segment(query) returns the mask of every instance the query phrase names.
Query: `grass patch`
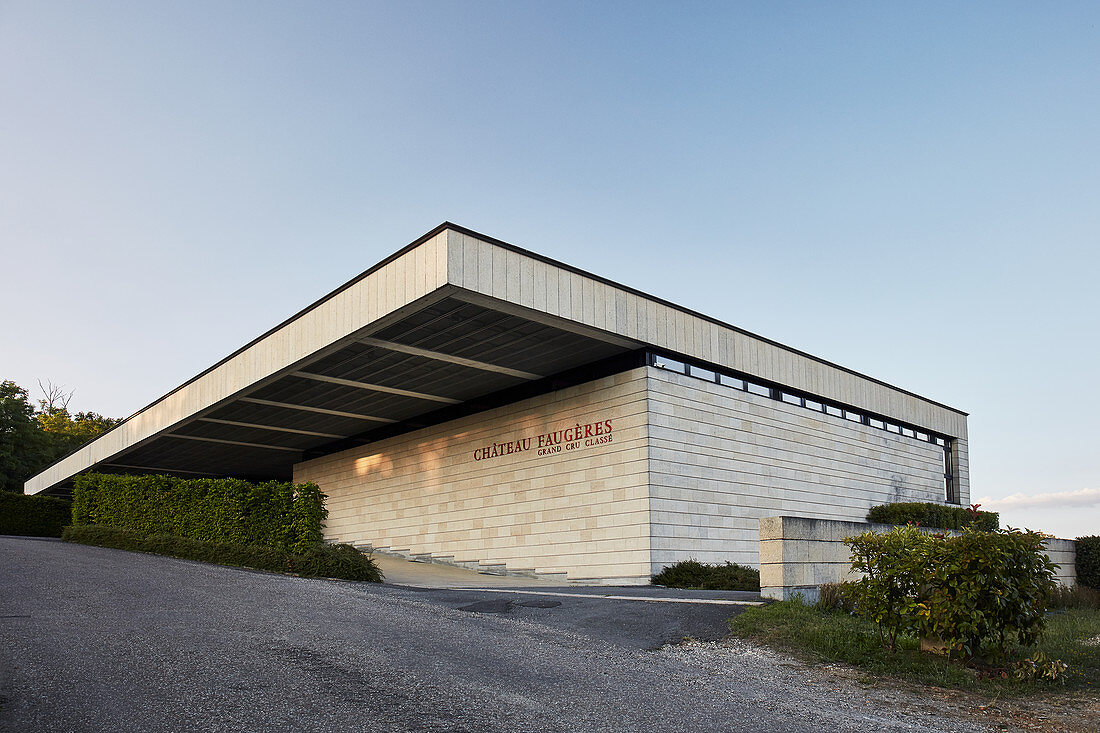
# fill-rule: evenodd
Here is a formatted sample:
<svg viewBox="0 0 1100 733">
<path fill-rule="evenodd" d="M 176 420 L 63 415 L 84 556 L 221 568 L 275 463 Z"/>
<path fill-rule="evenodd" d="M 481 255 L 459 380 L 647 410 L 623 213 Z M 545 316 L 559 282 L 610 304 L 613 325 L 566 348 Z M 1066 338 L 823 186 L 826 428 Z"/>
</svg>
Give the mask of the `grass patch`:
<svg viewBox="0 0 1100 733">
<path fill-rule="evenodd" d="M 749 591 L 760 591 L 759 571 L 753 568 L 727 562 L 722 565 L 702 563 L 695 560 L 686 560 L 667 567 L 650 579 L 652 584 L 670 587 L 690 589 Z"/>
<path fill-rule="evenodd" d="M 1079 584 L 1071 587 L 1058 585 L 1050 599 L 1049 606 L 1056 609 L 1083 608 L 1100 610 L 1100 591 Z"/>
<path fill-rule="evenodd" d="M 102 547 L 145 552 L 198 561 L 277 572 L 286 572 L 308 577 L 324 577 L 358 581 L 381 582 L 384 577 L 373 559 L 351 546 L 345 544 L 333 545 L 318 544 L 302 552 L 294 553 L 266 546 L 202 541 L 178 536 L 163 534 L 144 535 L 128 530 L 103 525 L 79 525 L 65 528 L 61 539 L 71 542 Z"/>
<path fill-rule="evenodd" d="M 911 636 L 900 637 L 897 652 L 892 654 L 884 648 L 873 624 L 840 611 L 808 606 L 794 599 L 749 609 L 730 620 L 731 631 L 738 636 L 760 642 L 811 662 L 843 663 L 863 670 L 875 676 L 897 678 L 924 685 L 972 690 L 1001 695 L 1021 695 L 1053 688 L 1050 684 L 1034 681 L 981 677 L 973 670 L 940 656 L 919 651 L 919 640 Z M 1093 608 L 1073 608 L 1054 612 L 1048 617 L 1046 631 L 1035 647 L 1016 653 L 1022 658 L 1039 651 L 1053 659 L 1060 659 L 1070 665 L 1070 675 L 1064 688 L 1059 685 L 1055 689 L 1094 688 L 1100 683 L 1100 611 Z"/>
</svg>

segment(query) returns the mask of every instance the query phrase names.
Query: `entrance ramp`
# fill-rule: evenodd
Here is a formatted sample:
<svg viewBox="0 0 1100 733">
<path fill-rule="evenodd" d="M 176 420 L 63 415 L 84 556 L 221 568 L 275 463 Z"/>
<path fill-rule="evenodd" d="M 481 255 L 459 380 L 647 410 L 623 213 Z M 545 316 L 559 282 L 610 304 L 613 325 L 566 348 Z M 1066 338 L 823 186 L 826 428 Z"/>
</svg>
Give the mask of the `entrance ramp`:
<svg viewBox="0 0 1100 733">
<path fill-rule="evenodd" d="M 534 578 L 500 574 L 491 570 L 473 570 L 449 564 L 408 559 L 375 551 L 372 557 L 384 574 L 386 583 L 415 587 L 432 588 L 515 588 L 560 587 L 569 585 L 565 578 Z"/>
</svg>

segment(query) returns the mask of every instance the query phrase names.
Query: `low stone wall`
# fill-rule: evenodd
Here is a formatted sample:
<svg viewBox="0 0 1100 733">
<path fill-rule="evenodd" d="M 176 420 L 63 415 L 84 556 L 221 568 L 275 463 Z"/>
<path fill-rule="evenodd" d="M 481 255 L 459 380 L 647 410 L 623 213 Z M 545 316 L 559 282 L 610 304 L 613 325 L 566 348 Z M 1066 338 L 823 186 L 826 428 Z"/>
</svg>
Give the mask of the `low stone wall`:
<svg viewBox="0 0 1100 733">
<path fill-rule="evenodd" d="M 1055 538 L 1048 538 L 1044 543 L 1048 557 L 1059 567 L 1055 574 L 1058 582 L 1065 586 L 1072 587 L 1077 583 L 1077 577 L 1075 567 L 1076 545 L 1075 541 Z"/>
<path fill-rule="evenodd" d="M 870 531 L 888 533 L 893 525 L 780 516 L 763 518 L 759 520 L 759 541 L 761 594 L 766 597 L 785 600 L 800 592 L 807 602 L 816 601 L 821 584 L 841 582 L 857 578 L 850 570 L 850 549 L 843 541 L 848 537 Z M 1059 566 L 1056 577 L 1061 584 L 1071 586 L 1076 582 L 1075 563 L 1075 544 L 1072 540 L 1050 539 L 1045 541 L 1048 557 Z M 929 527 L 926 531 L 943 532 Z"/>
</svg>

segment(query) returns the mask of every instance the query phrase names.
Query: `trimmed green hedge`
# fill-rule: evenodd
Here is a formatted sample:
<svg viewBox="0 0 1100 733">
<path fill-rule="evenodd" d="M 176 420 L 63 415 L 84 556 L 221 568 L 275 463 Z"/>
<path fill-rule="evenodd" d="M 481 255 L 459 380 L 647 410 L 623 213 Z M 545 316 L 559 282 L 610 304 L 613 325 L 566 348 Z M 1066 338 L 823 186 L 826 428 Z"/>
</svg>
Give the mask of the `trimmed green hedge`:
<svg viewBox="0 0 1100 733">
<path fill-rule="evenodd" d="M 80 525 L 66 528 L 63 535 L 65 541 L 102 547 L 145 552 L 198 561 L 278 572 L 285 572 L 310 577 L 324 577 L 358 581 L 381 582 L 384 576 L 372 559 L 349 544 L 334 545 L 316 544 L 296 554 L 268 546 L 204 541 L 165 534 L 144 534 L 115 527 L 100 525 Z"/>
<path fill-rule="evenodd" d="M 325 496 L 315 484 L 309 483 L 295 485 L 288 482 L 268 482 L 256 484 L 237 479 L 209 479 L 191 480 L 161 475 L 128 476 L 124 475 L 84 474 L 75 480 L 72 520 L 73 525 L 106 525 L 131 530 L 142 535 L 164 534 L 210 542 L 265 546 L 302 553 L 322 541 L 322 521 L 328 516 L 324 504 Z"/>
<path fill-rule="evenodd" d="M 63 528 L 71 522 L 72 506 L 70 502 L 53 497 L 17 493 L 0 490 L 0 535 L 10 535 L 52 537 L 61 537 Z"/>
<path fill-rule="evenodd" d="M 961 507 L 949 506 L 933 503 L 923 503 L 911 502 L 880 505 L 872 507 L 867 516 L 867 520 L 874 523 L 897 525 L 915 524 L 923 527 L 958 530 L 965 529 L 973 524 L 976 529 L 993 532 L 999 528 L 999 514 L 995 512 L 977 511 L 976 521 L 972 509 Z"/>
<path fill-rule="evenodd" d="M 1076 571 L 1078 583 L 1087 587 L 1100 590 L 1100 536 L 1085 536 L 1076 538 Z"/>
<path fill-rule="evenodd" d="M 651 584 L 679 588 L 719 590 L 760 591 L 759 571 L 753 568 L 727 562 L 723 565 L 706 564 L 690 559 L 666 567 L 651 579 Z"/>
</svg>

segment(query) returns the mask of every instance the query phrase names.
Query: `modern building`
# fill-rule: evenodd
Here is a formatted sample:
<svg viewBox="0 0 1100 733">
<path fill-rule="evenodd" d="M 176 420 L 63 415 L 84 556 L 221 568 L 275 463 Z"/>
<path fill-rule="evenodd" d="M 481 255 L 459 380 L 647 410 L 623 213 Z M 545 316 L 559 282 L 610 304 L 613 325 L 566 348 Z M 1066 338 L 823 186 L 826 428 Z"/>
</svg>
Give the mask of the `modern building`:
<svg viewBox="0 0 1100 733">
<path fill-rule="evenodd" d="M 233 476 L 317 482 L 329 496 L 326 538 L 393 551 L 536 573 L 565 574 L 570 582 L 644 582 L 661 567 L 681 559 L 758 563 L 758 519 L 776 514 L 861 521 L 871 505 L 901 500 L 965 503 L 969 497 L 965 413 L 636 290 L 446 222 L 245 346 L 27 482 L 27 493 L 64 493 L 80 472 L 159 472 L 191 477 Z"/>
</svg>

